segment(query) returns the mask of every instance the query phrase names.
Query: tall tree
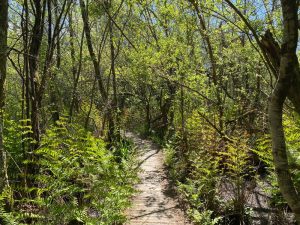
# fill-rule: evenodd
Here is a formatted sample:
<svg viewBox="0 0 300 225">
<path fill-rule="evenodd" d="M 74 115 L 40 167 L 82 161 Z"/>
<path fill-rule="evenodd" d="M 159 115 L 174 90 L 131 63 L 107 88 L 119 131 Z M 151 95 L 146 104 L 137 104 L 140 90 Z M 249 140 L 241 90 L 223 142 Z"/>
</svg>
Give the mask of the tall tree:
<svg viewBox="0 0 300 225">
<path fill-rule="evenodd" d="M 117 89 L 116 70 L 115 66 L 116 54 L 114 40 L 114 27 L 113 18 L 109 15 L 108 14 L 109 20 L 108 24 L 109 28 L 109 35 L 110 51 L 111 71 L 112 79 L 113 95 L 112 106 L 115 119 L 115 123 L 111 124 L 110 122 L 111 127 L 109 128 L 110 132 L 110 136 L 114 137 L 116 141 L 120 141 L 120 137 L 119 120 L 120 122 L 119 113 L 118 99 L 117 94 L 118 96 Z M 105 6 L 107 9 L 107 13 L 109 14 L 111 10 L 112 6 L 112 1 L 110 0 Z"/>
<path fill-rule="evenodd" d="M 299 3 L 294 0 L 281 0 L 282 7 L 283 23 L 283 37 L 280 54 L 280 62 L 279 73 L 276 84 L 271 97 L 269 108 L 269 115 L 272 138 L 273 150 L 273 155 L 276 172 L 280 189 L 284 197 L 293 211 L 298 224 L 300 224 L 300 196 L 295 187 L 292 178 L 289 168 L 285 138 L 282 120 L 283 118 L 283 111 L 284 103 L 287 97 L 292 101 L 298 113 L 300 113 L 300 96 L 298 88 L 300 84 L 300 74 L 299 63 L 297 55 L 298 31 L 298 11 Z"/>
<path fill-rule="evenodd" d="M 29 73 L 31 101 L 31 124 L 33 133 L 32 135 L 35 142 L 34 148 L 37 148 L 39 146 L 40 138 L 40 121 L 39 102 L 40 102 L 38 94 L 38 90 L 39 84 L 38 80 L 39 74 L 39 60 L 40 50 L 42 42 L 44 30 L 44 19 L 45 13 L 46 1 L 38 0 L 34 0 L 33 2 L 35 14 L 33 27 L 31 33 L 31 41 L 29 45 Z"/>
<path fill-rule="evenodd" d="M 73 113 L 75 106 L 78 101 L 78 91 L 77 89 L 80 75 L 82 66 L 82 54 L 83 48 L 84 30 L 82 33 L 80 43 L 80 47 L 79 60 L 78 65 L 76 64 L 75 49 L 74 43 L 75 39 L 75 33 L 73 25 L 73 15 L 71 11 L 68 16 L 69 22 L 69 26 L 70 44 L 70 48 L 72 67 L 72 74 L 73 86 L 71 102 L 69 112 L 69 121 L 72 122 Z"/>
<path fill-rule="evenodd" d="M 287 150 L 283 124 L 283 110 L 285 101 L 289 99 L 292 103 L 297 113 L 300 114 L 300 96 L 299 92 L 300 84 L 300 74 L 299 61 L 297 55 L 298 32 L 299 26 L 298 17 L 299 1 L 293 0 L 281 0 L 281 5 L 283 24 L 283 35 L 281 47 L 275 40 L 270 30 L 267 30 L 264 36 L 260 39 L 255 29 L 239 9 L 229 0 L 224 0 L 241 18 L 245 24 L 252 33 L 262 53 L 266 65 L 276 79 L 276 83 L 270 98 L 269 109 L 269 117 L 272 142 L 273 159 L 279 186 L 283 196 L 294 213 L 297 223 L 300 224 L 300 196 L 293 182 L 287 155 Z"/>
<path fill-rule="evenodd" d="M 7 43 L 8 21 L 8 1 L 6 0 L 0 0 L 0 192 L 2 191 L 6 184 L 8 184 L 7 168 L 6 161 L 6 152 L 4 146 L 3 140 L 4 118 L 4 110 L 5 98 L 4 87 L 6 78 L 6 74 L 7 50 Z"/>
<path fill-rule="evenodd" d="M 94 67 L 95 78 L 97 79 L 99 89 L 104 105 L 105 116 L 108 120 L 108 124 L 109 128 L 108 137 L 109 141 L 112 142 L 114 138 L 115 126 L 115 124 L 113 116 L 112 104 L 110 101 L 108 92 L 104 85 L 104 80 L 102 72 L 101 74 L 100 62 L 99 58 L 97 59 L 94 48 L 91 35 L 91 29 L 89 21 L 88 9 L 85 4 L 84 0 L 80 0 L 80 5 L 84 28 L 86 40 L 90 56 L 91 59 Z M 105 1 L 104 7 L 106 7 L 106 3 Z"/>
</svg>

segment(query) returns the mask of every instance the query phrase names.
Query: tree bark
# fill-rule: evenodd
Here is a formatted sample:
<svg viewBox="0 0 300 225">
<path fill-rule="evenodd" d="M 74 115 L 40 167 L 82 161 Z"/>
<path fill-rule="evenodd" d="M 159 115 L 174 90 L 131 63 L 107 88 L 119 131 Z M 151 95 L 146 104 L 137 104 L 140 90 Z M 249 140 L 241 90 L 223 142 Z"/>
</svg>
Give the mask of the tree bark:
<svg viewBox="0 0 300 225">
<path fill-rule="evenodd" d="M 4 118 L 4 110 L 5 98 L 4 87 L 6 78 L 6 74 L 7 50 L 7 43 L 8 21 L 8 1 L 6 0 L 0 0 L 0 193 L 1 193 L 6 185 L 8 185 L 7 167 L 6 152 L 4 146 L 3 140 Z"/>
<path fill-rule="evenodd" d="M 22 26 L 23 42 L 24 49 L 23 60 L 24 61 L 23 72 L 24 93 L 23 98 L 24 113 L 22 119 L 24 120 L 23 124 L 24 128 L 25 126 L 29 127 L 31 125 L 29 120 L 30 118 L 30 88 L 29 67 L 29 33 L 28 29 L 29 25 L 29 9 L 28 2 L 29 1 L 25 0 L 24 1 L 23 7 L 25 16 L 23 17 L 22 18 L 22 23 L 21 21 Z M 23 151 L 23 155 L 25 159 L 26 152 L 27 153 L 28 141 L 23 141 L 22 143 Z M 31 137 L 31 134 L 25 132 L 25 130 L 23 127 L 24 134 L 22 135 L 22 139 L 25 140 Z"/>
<path fill-rule="evenodd" d="M 276 85 L 271 97 L 269 108 L 269 116 L 272 139 L 274 164 L 280 189 L 283 196 L 294 213 L 297 223 L 300 224 L 300 197 L 292 180 L 292 176 L 289 169 L 286 145 L 282 120 L 284 103 L 287 97 L 295 96 L 291 99 L 297 110 L 297 105 L 300 105 L 300 100 L 299 90 L 295 89 L 299 83 L 300 76 L 298 59 L 296 54 L 298 38 L 298 6 L 295 0 L 281 0 L 283 17 L 283 43 L 281 47 L 280 63 L 279 74 Z"/>
<path fill-rule="evenodd" d="M 100 65 L 99 64 L 95 54 L 92 42 L 92 37 L 91 39 L 89 20 L 87 11 L 84 0 L 80 0 L 80 7 L 83 21 L 84 25 L 84 29 L 89 53 L 93 63 L 95 74 L 95 76 L 98 82 L 100 93 L 105 103 L 106 101 L 107 103 L 108 96 L 105 89 L 103 82 L 103 79 L 101 75 Z"/>
<path fill-rule="evenodd" d="M 119 109 L 118 105 L 117 88 L 116 74 L 115 65 L 115 57 L 116 59 L 114 40 L 113 26 L 113 22 L 111 17 L 109 17 L 109 28 L 110 42 L 111 70 L 112 77 L 113 97 L 111 110 L 113 115 L 113 120 L 115 117 L 115 121 L 112 121 L 110 128 L 109 134 L 110 138 L 117 142 L 121 140 L 120 133 L 120 127 Z M 108 12 L 111 5 L 111 1 L 110 4 L 107 10 Z"/>
<path fill-rule="evenodd" d="M 83 47 L 84 31 L 82 32 L 80 44 L 79 60 L 78 67 L 75 64 L 75 57 L 74 38 L 74 32 L 72 24 L 72 16 L 70 13 L 69 17 L 70 35 L 70 42 L 71 52 L 72 64 L 73 82 L 74 82 L 73 85 L 72 98 L 69 113 L 69 122 L 72 122 L 74 109 L 75 110 L 78 110 L 77 107 L 74 106 L 79 104 L 77 104 L 78 100 L 78 93 L 77 89 L 79 81 L 82 65 L 82 57 Z"/>
<path fill-rule="evenodd" d="M 34 0 L 33 3 L 35 7 L 35 14 L 34 23 L 31 36 L 32 36 L 31 41 L 29 48 L 29 54 L 30 52 L 29 61 L 29 75 L 30 81 L 31 115 L 31 124 L 33 133 L 32 137 L 35 142 L 33 148 L 35 149 L 39 146 L 40 138 L 40 133 L 39 104 L 38 88 L 39 58 L 39 53 L 41 46 L 43 35 L 43 30 L 45 7 L 45 1 L 42 5 L 42 0 Z"/>
<path fill-rule="evenodd" d="M 94 100 L 95 94 L 94 95 L 96 84 L 96 78 L 93 83 L 93 86 L 90 98 L 90 101 L 88 113 L 86 117 L 85 124 L 85 129 L 88 129 L 89 124 L 90 120 L 90 113 L 91 115 Z"/>
<path fill-rule="evenodd" d="M 115 129 L 114 120 L 113 118 L 110 100 L 108 95 L 108 91 L 105 90 L 103 78 L 101 72 L 99 58 L 97 61 L 97 58 L 95 54 L 92 42 L 92 40 L 90 32 L 91 31 L 89 23 L 88 11 L 86 8 L 84 0 L 80 0 L 80 5 L 82 17 L 84 25 L 84 29 L 88 48 L 91 59 L 93 63 L 95 75 L 96 80 L 97 78 L 100 94 L 103 100 L 105 106 L 104 109 L 105 113 L 104 114 L 108 121 L 109 132 L 108 136 L 109 142 L 113 141 L 112 129 L 113 131 Z"/>
</svg>

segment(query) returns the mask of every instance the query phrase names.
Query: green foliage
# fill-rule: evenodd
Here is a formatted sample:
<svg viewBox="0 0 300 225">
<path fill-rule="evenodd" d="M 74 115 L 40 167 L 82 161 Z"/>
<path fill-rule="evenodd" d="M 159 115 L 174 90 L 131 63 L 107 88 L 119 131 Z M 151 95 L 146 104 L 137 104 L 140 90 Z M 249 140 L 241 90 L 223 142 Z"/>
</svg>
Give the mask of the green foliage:
<svg viewBox="0 0 300 225">
<path fill-rule="evenodd" d="M 213 211 L 207 210 L 200 212 L 198 210 L 192 209 L 193 210 L 189 210 L 188 213 L 192 218 L 193 222 L 200 225 L 217 225 L 221 221 L 221 217 L 213 218 Z"/>
<path fill-rule="evenodd" d="M 5 210 L 6 204 L 7 204 L 9 199 L 11 199 L 11 195 L 12 195 L 11 191 L 9 187 L 8 187 L 1 193 L 0 198 L 0 224 L 5 225 L 22 225 L 22 224 L 18 222 L 19 217 L 16 213 L 8 212 Z"/>
<path fill-rule="evenodd" d="M 8 168 L 10 172 L 15 171 L 17 171 L 21 172 L 20 169 L 22 166 L 22 161 L 24 158 L 24 151 L 23 147 L 27 146 L 31 141 L 31 138 L 27 135 L 31 134 L 31 127 L 26 124 L 27 122 L 26 120 L 22 121 L 17 121 L 10 119 L 6 117 L 4 123 L 4 140 L 5 148 L 8 153 L 8 162 L 9 168 Z M 11 173 L 15 175 L 17 174 Z"/>
<path fill-rule="evenodd" d="M 296 182 L 296 186 L 300 191 L 300 138 L 300 119 L 298 115 L 286 115 L 285 114 L 283 123 L 284 125 L 286 139 L 286 143 L 288 151 L 288 155 L 290 167 L 294 177 L 293 176 L 295 184 Z"/>
<path fill-rule="evenodd" d="M 267 181 L 268 185 L 261 184 L 263 185 L 260 186 L 264 187 L 264 191 L 271 196 L 272 196 L 270 203 L 271 206 L 276 206 L 274 207 L 282 208 L 286 207 L 286 202 L 280 192 L 273 162 L 272 151 L 271 145 L 272 145 L 270 136 L 268 135 L 264 135 L 264 136 L 260 138 L 256 141 L 257 147 L 256 145 L 257 151 L 256 149 L 252 149 L 253 152 L 258 155 L 259 159 L 265 164 L 267 169 L 267 173 L 266 180 L 260 183 Z"/>
<path fill-rule="evenodd" d="M 198 224 L 215 224 L 219 215 L 228 213 L 248 214 L 245 205 L 245 179 L 254 180 L 257 171 L 253 171 L 252 162 L 256 166 L 261 163 L 265 165 L 267 178 L 263 177 L 262 183 L 269 182 L 273 206 L 285 206 L 277 184 L 272 158 L 270 137 L 266 135 L 268 120 L 266 113 L 268 94 L 275 83 L 260 47 L 253 37 L 254 32 L 261 37 L 268 28 L 279 44 L 282 37 L 282 13 L 279 1 L 232 1 L 254 30 L 250 31 L 245 22 L 225 1 L 147 0 L 104 0 L 86 1 L 92 46 L 95 55 L 90 54 L 91 46 L 87 46 L 79 4 L 68 6 L 68 2 L 59 1 L 45 6 L 44 25 L 41 47 L 36 57 L 29 57 L 29 61 L 36 59 L 38 70 L 28 76 L 26 66 L 35 64 L 25 60 L 27 54 L 20 54 L 29 47 L 38 47 L 38 41 L 32 44 L 33 30 L 37 7 L 31 4 L 27 5 L 29 14 L 27 19 L 24 1 L 12 0 L 10 6 L 9 44 L 10 49 L 6 87 L 4 143 L 8 156 L 8 170 L 12 193 L 3 198 L 0 202 L 9 201 L 13 207 L 11 214 L 1 209 L 2 217 L 12 221 L 13 216 L 18 223 L 59 224 L 74 220 L 90 223 L 111 224 L 124 221 L 121 211 L 127 206 L 135 176 L 131 171 L 133 153 L 131 144 L 125 141 L 108 145 L 104 142 L 110 122 L 107 114 L 110 113 L 117 127 L 130 129 L 150 136 L 156 142 L 165 146 L 166 161 L 171 177 L 178 183 L 179 191 L 190 206 L 189 215 Z M 289 161 L 296 188 L 300 190 L 300 131 L 299 118 L 286 115 L 284 119 Z M 37 112 L 42 136 L 41 146 L 33 153 L 30 120 L 33 113 L 33 101 L 41 98 Z M 72 125 L 61 122 L 51 127 L 53 111 L 58 111 L 61 117 L 70 113 L 71 101 L 73 108 Z M 231 185 L 232 197 L 225 205 L 221 191 L 222 182 Z M 104 98 L 98 90 L 101 80 L 107 93 Z M 94 76 L 96 60 L 100 68 L 101 78 Z M 56 33 L 58 18 L 63 29 Z M 27 174 L 30 168 L 36 166 L 34 174 Z M 37 185 L 28 185 L 27 181 L 36 181 Z M 46 36 L 51 34 L 60 38 L 52 39 Z M 250 143 L 253 138 L 258 139 L 255 144 Z M 116 73 L 113 77 L 113 65 Z"/>
<path fill-rule="evenodd" d="M 177 139 L 174 145 L 168 145 L 165 147 L 166 163 L 169 167 L 170 175 L 177 183 L 179 192 L 185 202 L 187 202 L 189 207 L 188 212 L 189 216 L 195 224 L 217 224 L 220 219 L 217 215 L 220 209 L 221 200 L 218 195 L 218 184 L 220 181 L 220 171 L 218 163 L 221 159 L 214 153 L 215 141 L 209 134 L 213 134 L 212 130 L 202 125 L 201 120 L 196 113 L 188 123 L 188 127 L 190 132 L 188 140 L 189 146 L 185 154 L 181 154 L 181 139 Z"/>
<path fill-rule="evenodd" d="M 122 154 L 121 156 L 124 161 L 117 163 L 112 153 L 106 150 L 104 141 L 94 138 L 90 133 L 86 133 L 84 130 L 74 126 L 68 127 L 64 124 L 60 123 L 47 132 L 41 147 L 37 152 L 40 158 L 39 164 L 42 169 L 38 179 L 43 189 L 41 195 L 46 194 L 45 205 L 47 213 L 52 220 L 46 220 L 48 224 L 57 224 L 57 222 L 68 221 L 72 219 L 78 219 L 86 223 L 95 223 L 96 220 L 100 224 L 111 224 L 123 221 L 122 211 L 129 205 L 128 199 L 133 191 L 131 186 L 135 178 L 134 174 L 129 172 L 130 168 L 126 158 L 130 157 L 128 146 L 122 146 L 121 150 Z"/>
<path fill-rule="evenodd" d="M 257 139 L 256 142 L 256 148 L 250 150 L 252 151 L 256 154 L 257 154 L 259 158 L 262 162 L 266 164 L 266 165 L 270 170 L 274 169 L 272 153 L 271 144 L 271 139 L 269 135 L 263 135 L 263 136 Z"/>
<path fill-rule="evenodd" d="M 289 114 L 285 114 L 283 121 L 287 147 L 288 151 L 288 157 L 290 168 L 295 186 L 299 191 L 300 189 L 300 145 L 299 138 L 300 130 L 299 117 Z M 265 135 L 257 140 L 257 150 L 251 150 L 258 155 L 261 161 L 266 165 L 268 169 L 267 180 L 270 185 L 265 188 L 265 191 L 272 196 L 271 205 L 281 208 L 286 208 L 287 204 L 280 192 L 273 162 L 271 137 L 269 135 Z"/>
<path fill-rule="evenodd" d="M 177 180 L 178 190 L 180 194 L 189 206 L 187 213 L 193 222 L 200 225 L 205 224 L 210 225 L 217 224 L 220 218 L 215 216 L 219 210 L 220 200 L 217 193 L 217 186 L 220 180 L 218 165 L 217 160 L 210 156 L 200 152 L 192 152 L 189 157 L 189 161 L 179 160 L 176 156 L 176 151 L 169 146 L 166 150 L 166 163 L 170 168 L 170 174 L 173 179 Z M 184 175 L 188 175 L 186 173 L 187 166 L 190 173 L 184 181 L 180 181 Z"/>
<path fill-rule="evenodd" d="M 218 211 L 219 200 L 217 196 L 217 185 L 219 181 L 220 177 L 218 176 L 219 172 L 217 162 L 219 161 L 214 159 L 210 156 L 206 156 L 200 153 L 191 157 L 190 156 L 191 169 L 191 173 L 185 183 L 179 184 L 180 190 L 186 197 L 194 209 L 195 208 L 199 210 L 208 209 Z"/>
<path fill-rule="evenodd" d="M 133 192 L 133 183 L 136 182 L 136 174 L 132 172 L 133 165 L 132 160 L 133 155 L 131 151 L 132 147 L 130 143 L 122 145 L 119 150 L 122 154 L 118 156 L 123 160 L 118 160 L 111 151 L 106 149 L 106 143 L 101 139 L 93 137 L 91 134 L 78 126 L 67 124 L 64 122 L 58 122 L 56 126 L 51 127 L 42 138 L 41 146 L 35 153 L 36 163 L 39 169 L 39 173 L 35 177 L 35 181 L 39 186 L 33 189 L 37 194 L 34 199 L 26 199 L 16 200 L 17 205 L 27 208 L 24 212 L 16 210 L 14 214 L 18 215 L 18 222 L 32 220 L 36 224 L 67 224 L 73 220 L 81 221 L 87 224 L 105 224 L 109 225 L 124 222 L 125 218 L 122 212 L 130 205 L 129 198 Z M 11 214 L 5 214 L 2 209 L 2 213 L 8 220 Z M 32 192 L 33 188 L 24 191 Z"/>
<path fill-rule="evenodd" d="M 227 143 L 226 147 L 224 152 L 220 152 L 221 158 L 223 155 L 225 174 L 226 177 L 229 177 L 230 181 L 224 181 L 232 185 L 233 198 L 231 200 L 232 204 L 228 206 L 228 210 L 234 213 L 240 215 L 242 219 L 246 213 L 247 193 L 249 191 L 247 186 L 250 182 L 244 182 L 248 179 L 254 179 L 254 172 L 252 167 L 249 163 L 250 151 L 247 142 L 248 139 L 246 135 L 240 135 L 242 137 L 230 139 L 233 141 Z"/>
<path fill-rule="evenodd" d="M 246 132 L 239 135 L 223 138 L 219 136 L 211 126 L 196 112 L 190 116 L 187 122 L 188 135 L 187 136 L 188 148 L 182 154 L 182 139 L 178 138 L 176 144 L 165 147 L 166 157 L 166 164 L 170 167 L 169 171 L 172 178 L 177 181 L 178 186 L 178 190 L 185 202 L 188 203 L 188 216 L 197 224 L 223 224 L 234 218 L 228 218 L 223 215 L 232 215 L 240 223 L 249 223 L 251 208 L 246 207 L 250 181 L 255 183 L 255 174 L 253 166 L 250 163 L 251 153 L 249 145 L 250 138 Z"/>
</svg>

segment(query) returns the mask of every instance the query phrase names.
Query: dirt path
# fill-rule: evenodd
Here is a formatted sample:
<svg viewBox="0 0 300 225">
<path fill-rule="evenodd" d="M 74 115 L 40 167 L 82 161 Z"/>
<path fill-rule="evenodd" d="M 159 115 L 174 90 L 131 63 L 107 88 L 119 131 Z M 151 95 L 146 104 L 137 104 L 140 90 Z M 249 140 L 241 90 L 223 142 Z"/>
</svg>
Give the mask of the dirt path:
<svg viewBox="0 0 300 225">
<path fill-rule="evenodd" d="M 164 170 L 163 161 L 163 155 L 158 146 L 150 141 L 141 139 L 132 133 L 127 133 L 126 136 L 133 140 L 138 147 L 140 164 L 141 171 L 139 175 L 141 182 L 135 187 L 139 192 L 134 196 L 133 201 L 132 208 L 128 210 L 127 214 L 130 221 L 125 225 L 166 225 L 164 224 L 173 225 L 180 225 L 189 224 L 186 219 L 182 210 L 180 209 L 178 201 L 172 196 L 172 192 L 169 188 L 169 184 Z"/>
</svg>

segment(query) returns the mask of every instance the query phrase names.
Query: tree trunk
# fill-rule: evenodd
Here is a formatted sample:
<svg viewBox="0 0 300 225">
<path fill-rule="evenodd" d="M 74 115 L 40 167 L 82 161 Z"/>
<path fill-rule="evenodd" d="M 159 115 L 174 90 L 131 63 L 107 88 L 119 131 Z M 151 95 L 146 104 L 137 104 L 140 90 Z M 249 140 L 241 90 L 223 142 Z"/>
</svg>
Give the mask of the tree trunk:
<svg viewBox="0 0 300 225">
<path fill-rule="evenodd" d="M 151 110 L 150 106 L 151 107 L 150 103 L 151 99 L 150 99 L 151 97 L 149 96 L 149 101 L 148 99 L 144 101 L 147 103 L 145 104 L 146 120 L 146 128 L 145 130 L 147 135 L 151 134 Z"/>
<path fill-rule="evenodd" d="M 96 79 L 94 79 L 93 86 L 90 99 L 90 103 L 88 112 L 85 122 L 85 129 L 88 129 L 90 118 L 90 114 L 91 114 L 94 101 L 94 99 L 95 93 L 94 95 L 96 84 Z"/>
<path fill-rule="evenodd" d="M 115 52 L 114 38 L 113 27 L 113 23 L 112 18 L 109 18 L 109 28 L 110 40 L 111 64 L 112 83 L 113 91 L 113 96 L 112 107 L 110 107 L 111 113 L 109 113 L 113 115 L 113 120 L 115 117 L 115 121 L 112 121 L 112 125 L 110 126 L 111 130 L 109 132 L 110 139 L 112 139 L 117 142 L 120 141 L 120 123 L 118 102 L 117 91 L 117 85 L 115 67 L 115 57 L 116 59 Z M 109 5 L 110 9 L 111 5 Z"/>
<path fill-rule="evenodd" d="M 103 116 L 107 117 L 108 124 L 109 128 L 109 134 L 108 136 L 109 142 L 113 142 L 112 133 L 114 130 L 115 124 L 114 126 L 114 121 L 111 109 L 111 104 L 109 100 L 108 92 L 106 90 L 104 86 L 103 78 L 101 74 L 100 65 L 99 60 L 97 60 L 92 43 L 92 37 L 91 39 L 89 20 L 88 15 L 88 11 L 86 8 L 84 0 L 80 0 L 80 5 L 82 17 L 84 25 L 84 29 L 88 48 L 93 64 L 94 67 L 95 77 L 97 79 L 100 93 L 101 96 L 105 105 L 104 109 L 105 111 L 105 115 Z"/>
<path fill-rule="evenodd" d="M 38 86 L 38 82 L 39 64 L 39 53 L 42 41 L 43 34 L 43 30 L 45 5 L 43 6 L 41 0 L 35 0 L 33 1 L 35 8 L 35 15 L 31 41 L 29 48 L 29 54 L 30 52 L 29 61 L 29 70 L 30 86 L 31 92 L 30 90 L 31 97 L 30 95 L 31 101 L 31 124 L 33 133 L 32 137 L 35 142 L 33 148 L 35 149 L 39 146 L 40 138 L 40 132 L 39 105 Z"/>
<path fill-rule="evenodd" d="M 80 46 L 79 61 L 78 66 L 76 66 L 75 53 L 75 48 L 74 44 L 75 34 L 73 26 L 73 21 L 72 12 L 70 12 L 69 15 L 69 22 L 70 42 L 70 47 L 72 64 L 73 84 L 72 97 L 69 112 L 69 122 L 72 122 L 73 114 L 74 110 L 78 111 L 78 107 L 74 107 L 77 105 L 78 99 L 78 93 L 77 88 L 81 71 L 82 65 L 82 55 L 83 47 L 84 31 L 82 31 L 81 39 L 80 42 Z"/>
<path fill-rule="evenodd" d="M 168 96 L 164 103 L 161 105 L 162 125 L 160 131 L 160 138 L 161 136 L 162 140 L 166 140 L 170 138 L 174 133 L 173 127 L 174 119 L 174 109 L 173 109 L 175 97 L 176 95 L 177 89 L 176 85 L 168 81 L 167 85 L 168 87 Z M 172 67 L 169 71 L 170 76 L 174 74 L 174 70 Z M 163 98 L 163 95 L 160 97 Z"/>
<path fill-rule="evenodd" d="M 211 78 L 216 90 L 215 90 L 217 101 L 217 105 L 219 124 L 219 128 L 222 132 L 224 128 L 224 123 L 223 119 L 224 115 L 224 108 L 222 98 L 220 94 L 221 92 L 220 84 L 221 82 L 221 78 L 217 76 L 217 65 L 214 53 L 212 44 L 210 38 L 207 33 L 208 33 L 207 27 L 205 23 L 205 20 L 202 13 L 199 5 L 197 1 L 190 0 L 188 1 L 192 4 L 195 9 L 198 18 L 200 23 L 200 34 L 202 37 L 206 45 L 205 48 L 209 58 L 211 66 Z"/>
<path fill-rule="evenodd" d="M 52 78 L 52 84 L 50 84 L 50 98 L 52 114 L 52 119 L 55 125 L 60 118 L 60 113 L 58 99 L 58 94 L 59 94 L 56 86 L 57 76 L 57 72 L 54 72 Z M 56 58 L 56 68 L 59 72 L 61 63 L 60 38 L 60 30 L 59 28 L 55 35 L 54 33 L 53 36 L 53 41 L 51 36 L 49 38 L 50 41 L 49 46 L 53 45 L 53 49 L 54 47 L 55 43 L 55 39 L 56 41 L 56 49 L 57 53 Z M 60 24 L 60 21 L 58 9 L 58 5 L 57 0 L 53 1 L 55 12 L 55 19 L 56 23 Z M 48 11 L 51 11 L 51 0 L 48 0 L 48 4 L 49 6 Z M 48 13 L 48 17 L 52 17 L 52 13 Z M 53 25 L 49 23 L 49 28 Z M 52 58 L 51 56 L 50 63 L 51 65 Z M 52 42 L 54 43 L 52 45 L 51 41 Z M 52 50 L 54 53 L 54 49 Z"/>
<path fill-rule="evenodd" d="M 181 131 L 182 155 L 185 159 L 185 153 L 186 153 L 188 148 L 188 144 L 186 128 L 185 110 L 185 100 L 184 102 L 185 95 L 184 90 L 182 84 L 180 87 L 180 108 L 181 126 Z M 184 75 L 182 74 L 180 75 L 181 81 L 181 83 L 184 84 Z"/>
<path fill-rule="evenodd" d="M 296 189 L 292 180 L 292 176 L 289 169 L 289 166 L 282 119 L 284 102 L 288 96 L 293 96 L 292 101 L 296 108 L 300 102 L 296 100 L 299 99 L 299 90 L 295 89 L 295 87 L 299 82 L 300 75 L 298 58 L 296 54 L 298 39 L 298 6 L 296 1 L 286 0 L 281 0 L 283 16 L 283 43 L 281 47 L 281 51 L 279 75 L 276 86 L 272 94 L 269 107 L 269 116 L 272 139 L 274 164 L 280 189 L 283 196 L 294 213 L 297 223 L 300 224 L 300 196 Z"/>
<path fill-rule="evenodd" d="M 7 43 L 8 21 L 8 1 L 6 0 L 0 0 L 0 193 L 1 193 L 6 185 L 8 185 L 7 167 L 6 154 L 3 141 L 4 117 L 4 112 L 5 97 L 4 88 L 6 76 L 6 72 L 7 52 Z"/>
<path fill-rule="evenodd" d="M 80 7 L 83 21 L 84 25 L 84 29 L 89 53 L 93 63 L 95 74 L 95 76 L 98 82 L 100 93 L 105 103 L 106 103 L 108 98 L 105 88 L 103 84 L 103 80 L 101 75 L 100 66 L 95 54 L 92 42 L 92 40 L 90 32 L 91 29 L 90 28 L 88 15 L 84 0 L 80 0 Z"/>
</svg>

